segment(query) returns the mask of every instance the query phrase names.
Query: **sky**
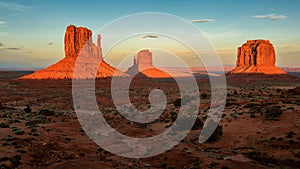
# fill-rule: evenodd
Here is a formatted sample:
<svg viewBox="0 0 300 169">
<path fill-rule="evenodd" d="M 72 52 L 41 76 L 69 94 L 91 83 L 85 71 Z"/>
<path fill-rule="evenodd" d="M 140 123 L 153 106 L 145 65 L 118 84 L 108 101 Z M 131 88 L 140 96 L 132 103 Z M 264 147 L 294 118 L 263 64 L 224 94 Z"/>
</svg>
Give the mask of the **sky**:
<svg viewBox="0 0 300 169">
<path fill-rule="evenodd" d="M 159 12 L 171 14 L 185 19 L 198 28 L 207 37 L 217 50 L 222 62 L 226 66 L 231 66 L 235 65 L 237 48 L 250 39 L 268 39 L 274 45 L 277 58 L 277 65 L 283 67 L 300 67 L 300 1 L 273 0 L 232 1 L 202 1 L 192 0 L 188 1 L 170 0 L 161 1 L 157 0 L 142 0 L 118 1 L 114 0 L 108 1 L 69 1 L 53 0 L 49 1 L 33 0 L 0 0 L 0 68 L 44 68 L 56 62 L 64 57 L 64 36 L 65 28 L 70 24 L 86 27 L 94 31 L 114 20 L 127 15 L 144 12 Z M 120 28 L 121 31 L 127 28 Z M 113 58 L 109 60 L 113 63 Z M 152 21 L 155 25 L 155 20 Z"/>
</svg>

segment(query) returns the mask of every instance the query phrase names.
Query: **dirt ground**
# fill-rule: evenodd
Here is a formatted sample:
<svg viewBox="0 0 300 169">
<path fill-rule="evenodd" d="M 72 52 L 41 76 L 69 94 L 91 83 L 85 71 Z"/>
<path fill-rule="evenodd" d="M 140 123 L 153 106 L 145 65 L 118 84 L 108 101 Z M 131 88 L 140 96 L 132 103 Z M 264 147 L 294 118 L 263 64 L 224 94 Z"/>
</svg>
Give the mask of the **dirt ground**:
<svg viewBox="0 0 300 169">
<path fill-rule="evenodd" d="M 208 168 L 224 169 L 229 168 L 256 168 L 260 169 L 271 168 L 285 169 L 294 168 L 300 168 L 300 95 L 299 91 L 300 79 L 287 76 L 231 76 L 227 77 L 227 99 L 224 113 L 221 120 L 219 131 L 214 134 L 212 141 L 201 144 L 197 142 L 202 126 L 194 128 L 177 146 L 162 154 L 144 159 L 133 159 L 118 156 L 106 151 L 97 145 L 89 138 L 81 127 L 74 111 L 72 99 L 72 82 L 68 80 L 15 80 L 14 78 L 24 75 L 24 72 L 0 72 L 0 169 L 7 169 L 11 168 L 28 169 L 42 168 L 51 169 L 61 169 L 72 168 L 76 169 L 137 168 L 166 168 L 170 169 L 185 168 L 191 169 Z M 175 103 L 180 96 L 178 86 L 174 81 L 166 79 L 162 80 L 140 78 L 133 81 L 129 92 L 131 100 L 138 109 L 146 111 L 149 107 L 148 94 L 152 89 L 159 88 L 165 92 L 168 102 L 166 109 L 162 115 L 152 123 L 146 124 L 133 123 L 121 116 L 115 108 L 110 96 L 110 79 L 102 79 L 96 80 L 96 93 L 99 109 L 104 112 L 104 116 L 110 125 L 123 134 L 134 137 L 147 137 L 156 135 L 167 129 L 172 123 L 172 114 L 179 112 L 179 107 Z M 201 122 L 205 120 L 210 104 L 210 86 L 207 78 L 197 79 L 200 93 L 200 109 L 198 117 Z"/>
</svg>

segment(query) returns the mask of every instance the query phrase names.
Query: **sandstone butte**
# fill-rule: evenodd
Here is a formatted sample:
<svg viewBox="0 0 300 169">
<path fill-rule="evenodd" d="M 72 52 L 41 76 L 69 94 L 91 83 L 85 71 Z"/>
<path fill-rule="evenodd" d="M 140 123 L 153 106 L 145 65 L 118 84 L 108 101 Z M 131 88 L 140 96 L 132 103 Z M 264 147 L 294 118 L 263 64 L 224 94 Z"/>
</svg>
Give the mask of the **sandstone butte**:
<svg viewBox="0 0 300 169">
<path fill-rule="evenodd" d="M 287 74 L 286 72 L 275 66 L 276 59 L 275 52 L 273 45 L 268 41 L 270 40 L 248 40 L 248 41 L 238 48 L 236 67 L 227 74 L 236 74 L 245 73 L 249 74 L 253 73 L 258 74 Z"/>
<path fill-rule="evenodd" d="M 85 63 L 80 64 L 80 70 L 89 70 L 100 62 L 99 67 L 95 68 L 97 69 L 96 78 L 100 78 L 116 76 L 128 76 L 128 75 L 119 70 L 118 70 L 111 66 L 103 60 L 101 45 L 101 36 L 98 34 L 97 45 L 92 42 L 92 31 L 86 28 L 82 27 L 77 27 L 73 25 L 69 25 L 66 30 L 64 40 L 64 45 L 65 57 L 56 63 L 42 70 L 35 71 L 34 73 L 20 78 L 25 79 L 72 79 L 75 65 L 77 59 L 79 55 L 85 57 Z M 95 73 L 87 71 L 83 71 L 82 73 L 75 77 L 81 79 L 93 78 Z"/>
<path fill-rule="evenodd" d="M 153 66 L 152 61 L 152 51 L 151 53 L 148 49 L 144 49 L 144 50 L 139 51 L 135 57 L 134 58 L 133 65 L 128 69 L 126 73 L 132 76 L 136 74 L 137 77 L 159 78 L 171 78 L 171 77 L 168 73 L 161 70 Z"/>
</svg>

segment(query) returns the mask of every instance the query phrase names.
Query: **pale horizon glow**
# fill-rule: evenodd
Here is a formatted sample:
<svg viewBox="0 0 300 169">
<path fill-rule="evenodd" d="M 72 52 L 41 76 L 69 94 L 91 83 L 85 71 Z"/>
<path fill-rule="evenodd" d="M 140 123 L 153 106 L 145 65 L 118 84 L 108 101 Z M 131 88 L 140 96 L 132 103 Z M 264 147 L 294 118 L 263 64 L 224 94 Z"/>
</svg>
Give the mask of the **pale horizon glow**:
<svg viewBox="0 0 300 169">
<path fill-rule="evenodd" d="M 134 0 L 129 2 L 119 1 L 108 2 L 94 1 L 89 3 L 78 1 L 70 6 L 70 2 L 66 1 L 45 1 L 31 0 L 27 1 L 17 0 L 0 0 L 0 68 L 45 68 L 58 61 L 64 57 L 64 33 L 67 26 L 71 24 L 88 28 L 95 32 L 106 24 L 118 18 L 131 14 L 145 12 L 156 12 L 169 13 L 185 19 L 200 29 L 215 47 L 222 61 L 224 66 L 235 66 L 237 50 L 237 48 L 250 39 L 268 39 L 274 45 L 276 54 L 276 65 L 280 67 L 292 67 L 299 68 L 300 58 L 300 12 L 298 9 L 300 2 L 296 1 L 288 2 L 283 0 L 275 1 L 262 1 L 256 0 L 252 1 L 253 5 L 249 6 L 247 2 L 239 1 L 181 1 L 177 0 L 171 1 L 142 1 Z M 158 48 L 162 49 L 166 46 L 159 46 L 159 42 L 162 38 L 154 34 L 147 34 L 139 40 L 153 41 L 157 42 L 155 46 L 142 46 L 142 48 Z M 126 45 L 114 54 L 118 57 L 126 57 L 132 53 L 130 45 Z M 165 54 L 155 51 L 153 57 L 159 66 L 168 59 Z M 190 57 L 182 48 L 174 47 L 174 49 L 165 49 L 178 54 L 185 53 L 184 58 Z M 113 65 L 117 61 L 111 57 L 111 59 L 107 59 L 108 63 Z M 238 6 L 247 6 L 247 9 L 238 8 Z M 149 22 L 157 24 L 154 20 Z M 137 45 L 132 42 L 131 45 Z"/>
</svg>

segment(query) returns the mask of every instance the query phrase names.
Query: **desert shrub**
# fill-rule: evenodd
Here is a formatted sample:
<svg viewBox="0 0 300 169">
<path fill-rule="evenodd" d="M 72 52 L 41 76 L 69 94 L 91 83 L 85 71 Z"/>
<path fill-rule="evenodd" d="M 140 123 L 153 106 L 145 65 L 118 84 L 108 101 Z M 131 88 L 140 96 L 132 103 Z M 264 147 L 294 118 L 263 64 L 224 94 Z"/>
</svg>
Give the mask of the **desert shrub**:
<svg viewBox="0 0 300 169">
<path fill-rule="evenodd" d="M 277 105 L 279 103 L 275 102 L 265 102 L 261 104 L 261 106 L 265 107 L 273 105 Z"/>
<path fill-rule="evenodd" d="M 266 108 L 264 112 L 262 112 L 262 115 L 266 118 L 264 119 L 273 120 L 278 120 L 280 116 L 283 112 L 284 111 L 280 108 L 282 107 L 276 106 L 270 106 Z"/>
<path fill-rule="evenodd" d="M 25 133 L 21 128 L 13 126 L 14 127 L 11 127 L 13 132 L 18 135 L 21 135 Z"/>
<path fill-rule="evenodd" d="M 26 109 L 25 107 L 24 110 L 26 113 L 30 113 L 32 111 L 29 105 L 26 105 Z"/>
<path fill-rule="evenodd" d="M 15 134 L 20 135 L 24 134 L 25 132 L 23 130 L 19 130 L 15 132 Z"/>
<path fill-rule="evenodd" d="M 239 106 L 239 104 L 234 102 L 231 102 L 227 101 L 225 105 L 225 107 Z"/>
<path fill-rule="evenodd" d="M 12 157 L 12 159 L 11 157 L 9 161 L 11 162 L 12 166 L 12 168 L 17 168 L 18 166 L 22 164 L 21 161 L 21 155 L 16 155 Z"/>
<path fill-rule="evenodd" d="M 260 104 L 256 103 L 249 103 L 245 105 L 244 104 L 243 108 L 250 108 L 260 106 Z"/>
<path fill-rule="evenodd" d="M 208 97 L 209 96 L 205 93 L 204 93 L 200 96 L 204 99 L 207 99 Z"/>
<path fill-rule="evenodd" d="M 171 115 L 171 121 L 174 122 L 175 122 L 178 116 L 176 112 L 172 112 L 170 113 Z"/>
<path fill-rule="evenodd" d="M 208 165 L 208 168 L 213 168 L 221 164 L 213 161 Z"/>
<path fill-rule="evenodd" d="M 253 106 L 255 107 L 251 107 L 249 111 L 250 114 L 260 113 L 264 110 L 259 106 Z"/>
<path fill-rule="evenodd" d="M 50 116 L 54 116 L 55 114 L 56 113 L 52 110 L 47 109 L 43 109 L 39 111 L 40 116 L 41 115 Z"/>
<path fill-rule="evenodd" d="M 222 166 L 221 169 L 229 169 L 229 167 L 227 166 Z"/>
<path fill-rule="evenodd" d="M 207 140 L 207 142 L 216 142 L 223 134 L 223 128 L 222 126 L 218 124 L 216 128 L 213 133 L 209 136 L 209 134 L 211 130 L 216 124 L 214 123 L 217 123 L 212 120 L 209 120 L 209 121 L 205 127 L 203 127 L 202 132 L 203 132 L 203 136 L 206 137 L 210 137 Z"/>
<path fill-rule="evenodd" d="M 1 159 L 0 157 L 0 162 L 7 161 L 11 158 L 8 157 L 2 157 Z"/>
<path fill-rule="evenodd" d="M 256 117 L 254 113 L 250 113 L 250 118 L 256 118 Z"/>
<path fill-rule="evenodd" d="M 175 107 L 180 107 L 181 105 L 181 99 L 179 98 L 175 100 L 174 103 L 173 103 Z"/>
<path fill-rule="evenodd" d="M 2 169 L 11 169 L 11 167 L 9 167 L 9 166 L 5 164 L 1 164 L 0 167 Z"/>
<path fill-rule="evenodd" d="M 3 123 L 3 121 L 0 125 L 0 128 L 9 128 L 10 127 L 8 123 Z"/>
<path fill-rule="evenodd" d="M 298 152 L 294 154 L 294 157 L 300 158 L 300 152 Z"/>
<path fill-rule="evenodd" d="M 287 104 L 292 104 L 292 101 L 288 100 L 282 100 L 282 103 Z"/>
<path fill-rule="evenodd" d="M 287 133 L 289 134 L 286 135 L 286 138 L 291 138 L 295 135 L 297 134 L 292 131 L 291 131 Z"/>
<path fill-rule="evenodd" d="M 204 124 L 203 123 L 199 118 L 200 117 L 197 117 L 195 122 L 192 128 L 192 130 L 202 129 L 200 128 L 202 128 Z"/>
<path fill-rule="evenodd" d="M 288 92 L 293 95 L 299 95 L 300 93 L 300 86 L 298 86 L 293 89 L 289 89 L 289 91 Z"/>
</svg>

